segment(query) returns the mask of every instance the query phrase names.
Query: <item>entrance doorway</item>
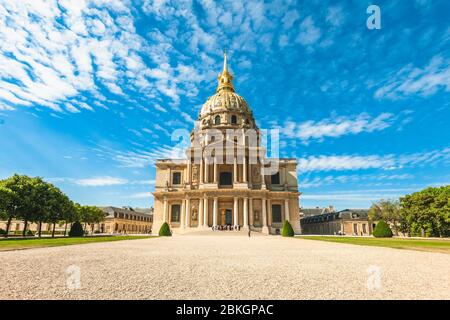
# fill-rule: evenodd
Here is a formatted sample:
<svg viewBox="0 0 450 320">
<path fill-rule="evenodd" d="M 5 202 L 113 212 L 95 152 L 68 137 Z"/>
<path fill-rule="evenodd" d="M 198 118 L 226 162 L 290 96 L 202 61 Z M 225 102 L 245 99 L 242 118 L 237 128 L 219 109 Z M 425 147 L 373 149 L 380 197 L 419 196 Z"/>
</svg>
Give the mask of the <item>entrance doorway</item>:
<svg viewBox="0 0 450 320">
<path fill-rule="evenodd" d="M 232 210 L 230 209 L 226 209 L 225 212 L 225 225 L 232 225 Z"/>
</svg>

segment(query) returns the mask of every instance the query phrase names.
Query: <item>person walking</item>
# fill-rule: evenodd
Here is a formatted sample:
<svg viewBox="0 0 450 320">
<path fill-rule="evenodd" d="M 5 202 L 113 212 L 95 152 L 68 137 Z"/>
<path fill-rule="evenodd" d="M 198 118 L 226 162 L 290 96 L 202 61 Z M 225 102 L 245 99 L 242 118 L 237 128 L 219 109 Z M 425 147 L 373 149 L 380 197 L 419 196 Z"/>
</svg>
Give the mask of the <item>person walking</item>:
<svg viewBox="0 0 450 320">
<path fill-rule="evenodd" d="M 249 227 L 248 232 L 248 237 L 251 237 L 251 231 Z"/>
</svg>

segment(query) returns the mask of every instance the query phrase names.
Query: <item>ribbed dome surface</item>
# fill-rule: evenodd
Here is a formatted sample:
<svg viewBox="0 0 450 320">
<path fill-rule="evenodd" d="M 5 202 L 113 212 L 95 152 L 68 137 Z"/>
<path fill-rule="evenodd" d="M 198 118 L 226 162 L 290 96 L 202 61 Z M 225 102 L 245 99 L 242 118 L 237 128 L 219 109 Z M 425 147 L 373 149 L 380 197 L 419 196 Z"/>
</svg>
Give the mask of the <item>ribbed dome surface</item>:
<svg viewBox="0 0 450 320">
<path fill-rule="evenodd" d="M 200 117 L 204 117 L 206 115 L 212 112 L 221 111 L 225 111 L 240 112 L 251 113 L 248 105 L 244 98 L 232 91 L 226 91 L 224 90 L 219 92 L 208 98 L 208 100 L 204 104 L 200 112 Z"/>
</svg>

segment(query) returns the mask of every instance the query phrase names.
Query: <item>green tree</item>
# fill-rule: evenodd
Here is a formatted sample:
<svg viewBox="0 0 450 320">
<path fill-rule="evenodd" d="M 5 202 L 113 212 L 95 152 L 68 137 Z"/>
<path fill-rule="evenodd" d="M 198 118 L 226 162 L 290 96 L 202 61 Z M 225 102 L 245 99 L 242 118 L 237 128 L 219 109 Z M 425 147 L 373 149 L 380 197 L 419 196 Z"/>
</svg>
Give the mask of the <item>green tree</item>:
<svg viewBox="0 0 450 320">
<path fill-rule="evenodd" d="M 91 230 L 93 233 L 95 224 L 104 221 L 106 215 L 102 210 L 97 207 L 93 206 L 81 206 L 79 210 L 80 210 L 81 221 L 85 223 L 85 230 L 88 223 L 91 227 Z"/>
<path fill-rule="evenodd" d="M 72 223 L 79 220 L 79 218 L 77 212 L 77 204 L 78 206 L 80 205 L 73 202 L 74 201 L 69 200 L 69 202 L 64 204 L 62 214 L 62 219 L 65 223 L 64 236 L 68 235 L 67 234 L 67 227 L 70 222 L 70 224 Z"/>
<path fill-rule="evenodd" d="M 0 210 L 1 220 L 7 220 L 6 229 L 4 235 L 5 239 L 8 235 L 12 219 L 16 218 L 16 210 L 20 200 L 17 194 L 11 187 L 14 183 L 13 184 L 14 179 L 10 178 L 4 180 L 0 180 Z"/>
<path fill-rule="evenodd" d="M 450 235 L 450 186 L 442 186 L 444 187 L 434 188 L 430 187 L 415 193 L 405 196 L 400 199 L 402 210 L 402 228 L 406 230 L 411 234 L 415 236 L 424 236 L 422 237 L 437 236 L 442 237 Z"/>
<path fill-rule="evenodd" d="M 56 224 L 61 221 L 64 220 L 66 211 L 70 210 L 71 202 L 68 197 L 57 188 L 53 186 L 50 189 L 50 199 L 48 209 L 48 222 L 53 223 L 52 233 L 52 237 L 55 237 L 55 232 Z"/>
<path fill-rule="evenodd" d="M 80 222 L 78 221 L 77 221 L 73 223 L 69 232 L 69 237 L 83 237 L 84 235 L 84 231 L 82 226 Z"/>
<path fill-rule="evenodd" d="M 37 177 L 32 179 L 33 186 L 30 198 L 30 202 L 28 208 L 29 218 L 33 219 L 38 225 L 38 234 L 41 238 L 42 228 L 42 223 L 49 221 L 53 203 L 56 191 L 52 185 L 44 181 L 42 178 Z"/>
<path fill-rule="evenodd" d="M 294 235 L 294 231 L 291 225 L 288 220 L 285 220 L 281 231 L 281 235 L 284 237 L 293 237 Z"/>
<path fill-rule="evenodd" d="M 394 229 L 395 234 L 397 237 L 400 225 L 400 221 L 402 220 L 400 203 L 395 200 L 383 200 L 383 199 L 378 202 L 374 203 L 369 210 L 369 220 L 374 221 L 384 220 L 390 224 Z"/>
<path fill-rule="evenodd" d="M 383 220 L 379 220 L 373 232 L 373 236 L 379 238 L 383 238 L 392 237 L 393 235 L 393 234 L 388 224 Z"/>
<path fill-rule="evenodd" d="M 24 175 L 18 175 L 16 174 L 6 179 L 2 180 L 1 184 L 3 188 L 2 189 L 3 200 L 1 205 L 4 209 L 3 210 L 8 215 L 7 230 L 5 236 L 7 236 L 9 231 L 11 220 L 14 218 L 21 218 L 24 222 L 23 236 L 25 236 L 27 230 L 28 222 L 34 220 L 32 203 L 33 196 L 32 196 L 34 184 L 35 183 L 32 178 Z"/>
<path fill-rule="evenodd" d="M 164 222 L 161 227 L 159 231 L 159 236 L 172 236 L 172 235 L 169 225 L 168 226 L 167 222 Z"/>
</svg>

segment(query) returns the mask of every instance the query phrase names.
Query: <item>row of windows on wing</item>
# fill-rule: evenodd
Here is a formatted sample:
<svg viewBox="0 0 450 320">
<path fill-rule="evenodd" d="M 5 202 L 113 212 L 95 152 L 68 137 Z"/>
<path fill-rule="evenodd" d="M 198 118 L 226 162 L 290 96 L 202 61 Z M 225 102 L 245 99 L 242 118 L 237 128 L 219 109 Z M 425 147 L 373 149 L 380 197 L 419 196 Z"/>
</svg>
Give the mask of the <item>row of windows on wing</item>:
<svg viewBox="0 0 450 320">
<path fill-rule="evenodd" d="M 139 221 L 144 221 L 149 222 L 151 221 L 151 217 L 146 217 L 129 214 L 119 213 L 115 212 L 114 214 L 114 218 L 125 219 Z"/>
<path fill-rule="evenodd" d="M 232 173 L 230 172 L 220 172 L 219 177 L 219 185 L 224 186 L 231 186 L 232 184 Z M 177 171 L 172 173 L 172 184 L 175 185 L 181 185 L 181 172 Z M 271 184 L 274 185 L 280 185 L 280 177 L 279 172 L 276 173 L 272 175 L 271 176 Z"/>
<path fill-rule="evenodd" d="M 271 208 L 272 216 L 272 222 L 275 223 L 282 223 L 282 205 L 278 204 L 272 204 Z M 180 222 L 181 212 L 181 205 L 179 204 L 172 204 L 171 207 L 171 222 L 175 223 Z M 255 222 L 259 222 L 260 218 L 259 211 L 254 211 L 254 217 Z M 192 220 L 196 221 L 198 216 L 196 210 L 192 210 Z M 230 224 L 231 226 L 231 212 L 230 212 L 229 219 L 227 219 L 226 224 Z M 232 210 L 228 210 L 226 211 L 231 211 Z"/>
</svg>

